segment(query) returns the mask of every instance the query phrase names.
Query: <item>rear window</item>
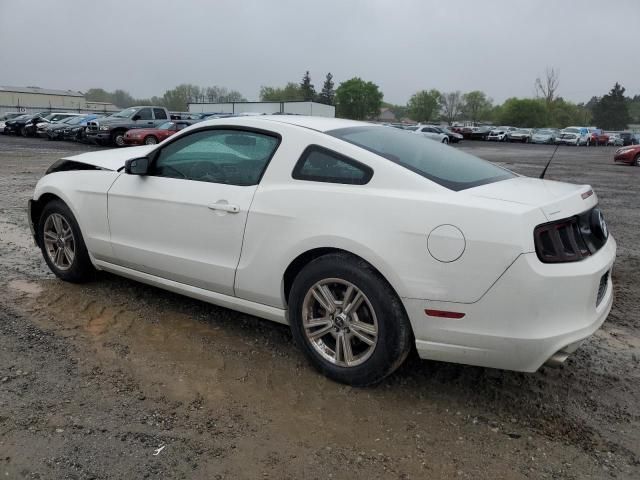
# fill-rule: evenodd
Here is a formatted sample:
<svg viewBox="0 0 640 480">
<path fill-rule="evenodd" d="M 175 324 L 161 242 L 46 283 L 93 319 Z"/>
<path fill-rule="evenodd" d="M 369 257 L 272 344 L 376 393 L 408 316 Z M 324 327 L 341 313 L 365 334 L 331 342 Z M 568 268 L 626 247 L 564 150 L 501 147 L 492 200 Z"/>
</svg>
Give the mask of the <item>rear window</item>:
<svg viewBox="0 0 640 480">
<path fill-rule="evenodd" d="M 404 167 L 438 184 L 455 191 L 462 190 L 515 177 L 510 171 L 474 156 L 425 137 L 405 131 L 374 126 L 364 126 L 339 129 L 325 132 L 330 135 L 365 149 Z"/>
</svg>

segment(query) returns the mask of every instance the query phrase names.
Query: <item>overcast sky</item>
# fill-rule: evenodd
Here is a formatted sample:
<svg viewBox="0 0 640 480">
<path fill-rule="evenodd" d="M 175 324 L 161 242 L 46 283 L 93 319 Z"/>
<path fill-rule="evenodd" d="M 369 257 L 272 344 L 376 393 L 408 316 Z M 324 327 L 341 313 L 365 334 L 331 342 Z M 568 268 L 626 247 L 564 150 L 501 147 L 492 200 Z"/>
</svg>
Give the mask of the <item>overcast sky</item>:
<svg viewBox="0 0 640 480">
<path fill-rule="evenodd" d="M 318 91 L 327 72 L 332 72 L 337 83 L 355 76 L 378 83 L 386 101 L 403 105 L 417 90 L 435 88 L 445 91 L 482 89 L 498 103 L 511 96 L 534 96 L 534 80 L 550 65 L 560 70 L 559 95 L 574 101 L 587 101 L 591 96 L 605 94 L 617 80 L 626 87 L 628 95 L 640 94 L 640 0 L 485 1 L 471 0 L 436 1 L 418 0 L 322 0 L 311 2 L 303 0 L 169 0 L 140 1 L 0 0 L 0 85 L 83 90 L 93 87 L 127 90 L 137 98 L 158 95 L 178 84 L 219 85 L 238 90 L 250 100 L 257 100 L 261 85 L 278 86 L 290 81 L 299 82 L 305 70 L 309 70 Z"/>
</svg>

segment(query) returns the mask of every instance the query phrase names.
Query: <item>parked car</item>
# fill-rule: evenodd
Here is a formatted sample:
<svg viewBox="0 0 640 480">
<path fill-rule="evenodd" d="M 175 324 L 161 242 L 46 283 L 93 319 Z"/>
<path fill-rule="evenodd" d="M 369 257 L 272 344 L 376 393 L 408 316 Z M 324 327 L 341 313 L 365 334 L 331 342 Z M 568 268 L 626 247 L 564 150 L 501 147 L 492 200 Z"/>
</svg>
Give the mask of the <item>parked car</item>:
<svg viewBox="0 0 640 480">
<path fill-rule="evenodd" d="M 601 129 L 596 128 L 594 129 L 590 129 L 590 135 L 588 145 L 598 146 L 603 145 L 607 146 L 609 139 L 609 135 Z"/>
<path fill-rule="evenodd" d="M 623 142 L 623 146 L 635 145 L 640 144 L 640 140 L 639 136 L 631 132 L 621 132 L 620 136 Z"/>
<path fill-rule="evenodd" d="M 43 138 L 48 138 L 48 134 L 49 130 L 55 128 L 61 124 L 71 120 L 77 117 L 67 117 L 55 122 L 43 122 L 38 124 L 36 130 L 36 136 Z"/>
<path fill-rule="evenodd" d="M 62 159 L 51 166 L 37 185 L 28 206 L 28 220 L 47 265 L 62 281 L 81 282 L 92 278 L 97 268 L 220 305 L 289 325 L 297 343 L 314 366 L 337 381 L 360 386 L 377 382 L 397 368 L 414 346 L 422 358 L 531 372 L 547 363 L 558 365 L 602 325 L 613 303 L 611 274 L 616 251 L 592 187 L 524 177 L 467 153 L 398 129 L 341 119 L 297 116 L 258 116 L 206 121 L 185 129 L 158 145 L 86 153 Z"/>
<path fill-rule="evenodd" d="M 86 134 L 86 129 L 89 122 L 95 120 L 99 116 L 95 114 L 89 114 L 72 120 L 66 123 L 65 127 L 62 130 L 62 136 L 64 140 L 77 141 L 84 141 Z"/>
<path fill-rule="evenodd" d="M 523 128 L 519 128 L 509 132 L 508 131 L 507 138 L 509 142 L 515 142 L 528 143 L 532 140 L 533 133 L 531 129 Z"/>
<path fill-rule="evenodd" d="M 5 125 L 6 120 L 11 120 L 25 114 L 18 112 L 7 112 L 5 113 L 0 115 L 0 132 L 3 132 Z"/>
<path fill-rule="evenodd" d="M 451 130 L 447 127 L 431 125 L 432 128 L 438 132 L 447 135 L 450 144 L 451 143 L 459 143 L 463 138 L 464 137 L 460 134 Z"/>
<path fill-rule="evenodd" d="M 4 131 L 5 134 L 13 134 L 17 135 L 26 136 L 27 134 L 25 126 L 31 119 L 42 118 L 49 112 L 38 112 L 40 113 L 22 115 L 6 121 Z"/>
<path fill-rule="evenodd" d="M 533 143 L 540 144 L 556 144 L 560 134 L 559 130 L 555 129 L 539 129 L 534 131 L 530 141 Z"/>
<path fill-rule="evenodd" d="M 579 144 L 580 138 L 579 134 L 573 133 L 561 133 L 559 138 L 557 139 L 557 143 L 561 145 L 569 145 L 578 146 Z"/>
<path fill-rule="evenodd" d="M 463 137 L 472 140 L 487 140 L 493 127 L 490 126 L 477 126 L 470 129 L 465 128 L 463 131 Z"/>
<path fill-rule="evenodd" d="M 609 139 L 607 143 L 608 145 L 615 146 L 624 146 L 624 141 L 620 135 L 621 134 L 615 133 L 610 133 L 609 135 Z"/>
<path fill-rule="evenodd" d="M 127 145 L 153 145 L 160 142 L 179 131 L 193 124 L 193 121 L 179 120 L 175 120 L 166 122 L 156 128 L 148 129 L 133 129 L 126 132 L 124 140 Z"/>
<path fill-rule="evenodd" d="M 502 126 L 494 127 L 490 132 L 487 138 L 488 141 L 496 141 L 505 142 L 508 140 L 508 136 L 507 136 L 509 132 L 515 130 L 515 127 Z"/>
<path fill-rule="evenodd" d="M 76 116 L 82 116 L 85 114 L 79 113 L 57 112 L 53 112 L 43 116 L 37 116 L 31 119 L 25 123 L 24 128 L 25 136 L 34 136 L 37 134 L 37 130 L 40 125 L 48 123 L 55 123 L 60 121 L 66 118 Z"/>
<path fill-rule="evenodd" d="M 125 146 L 125 135 L 128 130 L 139 128 L 154 128 L 166 122 L 171 118 L 169 112 L 165 107 L 149 106 L 139 106 L 128 108 L 108 117 L 91 121 L 86 130 L 86 135 L 87 139 L 99 144 L 106 145 Z"/>
<path fill-rule="evenodd" d="M 640 145 L 634 145 L 630 146 L 623 147 L 617 150 L 614 155 L 614 162 L 624 163 L 630 165 L 640 166 Z"/>
<path fill-rule="evenodd" d="M 576 145 L 579 146 L 589 146 L 591 141 L 590 138 L 590 130 L 586 127 L 567 127 L 562 129 L 560 133 L 563 134 L 573 134 L 577 136 Z"/>
<path fill-rule="evenodd" d="M 442 133 L 432 126 L 418 125 L 413 133 L 419 134 L 436 141 L 447 144 L 449 143 L 449 138 L 447 134 Z"/>
</svg>

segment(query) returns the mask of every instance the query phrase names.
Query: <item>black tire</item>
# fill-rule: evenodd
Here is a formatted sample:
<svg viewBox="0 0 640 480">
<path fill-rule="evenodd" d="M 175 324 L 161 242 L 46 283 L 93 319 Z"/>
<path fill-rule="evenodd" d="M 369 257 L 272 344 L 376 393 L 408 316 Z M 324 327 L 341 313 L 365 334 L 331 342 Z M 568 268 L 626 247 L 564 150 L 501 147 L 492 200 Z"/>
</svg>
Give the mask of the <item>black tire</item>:
<svg viewBox="0 0 640 480">
<path fill-rule="evenodd" d="M 19 131 L 19 135 L 23 137 L 27 137 L 27 131 L 25 126 L 22 126 Z"/>
<path fill-rule="evenodd" d="M 441 143 L 446 144 L 450 143 L 449 142 L 448 138 L 446 137 L 442 139 Z"/>
<path fill-rule="evenodd" d="M 73 214 L 66 204 L 60 200 L 53 200 L 45 205 L 38 221 L 37 229 L 38 241 L 45 261 L 53 273 L 59 278 L 65 281 L 76 283 L 81 283 L 89 281 L 93 279 L 95 275 L 95 270 L 90 259 L 78 224 Z M 73 261 L 68 269 L 62 270 L 55 265 L 51 259 L 46 249 L 44 238 L 44 231 L 46 222 L 49 216 L 54 214 L 59 214 L 64 218 L 71 228 L 73 237 L 75 252 Z"/>
<path fill-rule="evenodd" d="M 117 147 L 122 147 L 126 146 L 126 144 L 124 140 L 124 136 L 126 132 L 127 131 L 117 131 L 112 134 L 111 138 L 112 144 L 116 146 Z"/>
<path fill-rule="evenodd" d="M 158 143 L 158 139 L 154 136 L 152 135 L 150 135 L 144 138 L 144 144 L 147 145 L 154 145 Z"/>
<path fill-rule="evenodd" d="M 640 167 L 640 154 L 638 154 L 634 159 L 634 161 L 633 165 Z"/>
<path fill-rule="evenodd" d="M 379 382 L 398 368 L 406 358 L 413 346 L 413 336 L 410 324 L 402 303 L 390 285 L 373 267 L 363 260 L 346 253 L 331 253 L 315 259 L 305 266 L 295 279 L 289 297 L 289 318 L 294 340 L 315 368 L 328 377 L 338 382 L 356 386 L 366 386 Z M 326 279 L 339 279 L 351 283 L 367 297 L 377 319 L 377 341 L 370 356 L 357 366 L 339 366 L 322 357 L 311 344 L 303 326 L 303 304 L 306 295 L 316 283 Z"/>
</svg>

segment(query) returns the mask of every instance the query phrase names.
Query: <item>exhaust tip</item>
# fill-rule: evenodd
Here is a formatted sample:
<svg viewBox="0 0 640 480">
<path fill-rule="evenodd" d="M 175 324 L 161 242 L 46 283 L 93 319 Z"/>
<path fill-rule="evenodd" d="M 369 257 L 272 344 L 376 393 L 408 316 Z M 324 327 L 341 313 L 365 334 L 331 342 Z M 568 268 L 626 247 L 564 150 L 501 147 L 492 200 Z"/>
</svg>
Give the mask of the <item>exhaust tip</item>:
<svg viewBox="0 0 640 480">
<path fill-rule="evenodd" d="M 545 366 L 556 368 L 560 367 L 566 360 L 570 354 L 568 352 L 560 351 L 554 354 L 545 362 Z"/>
</svg>

